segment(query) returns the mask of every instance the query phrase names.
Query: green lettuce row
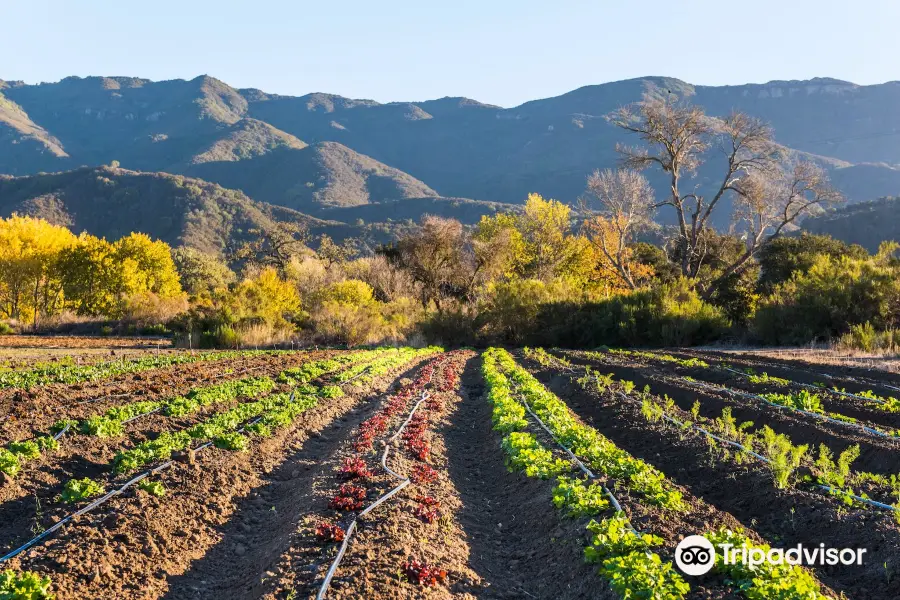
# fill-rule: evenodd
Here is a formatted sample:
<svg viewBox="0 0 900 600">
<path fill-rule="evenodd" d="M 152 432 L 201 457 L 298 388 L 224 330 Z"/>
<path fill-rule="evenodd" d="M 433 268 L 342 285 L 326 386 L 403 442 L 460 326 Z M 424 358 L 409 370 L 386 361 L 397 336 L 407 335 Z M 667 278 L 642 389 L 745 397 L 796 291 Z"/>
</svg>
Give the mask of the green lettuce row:
<svg viewBox="0 0 900 600">
<path fill-rule="evenodd" d="M 415 349 L 407 347 L 397 349 L 393 352 L 389 352 L 368 363 L 361 363 L 341 372 L 333 377 L 333 381 L 340 383 L 354 380 L 358 383 L 363 384 L 368 382 L 379 376 L 387 373 L 394 368 L 416 358 L 443 351 L 443 349 L 435 346 L 430 346 L 422 349 Z"/>
<path fill-rule="evenodd" d="M 172 355 L 150 356 L 122 361 L 109 361 L 92 365 L 50 364 L 24 371 L 13 371 L 0 373 L 0 388 L 28 388 L 56 383 L 71 384 L 102 379 L 124 374 L 135 373 L 169 366 L 256 356 L 285 354 L 293 351 L 279 350 L 260 351 L 256 350 L 208 352 L 193 354 L 183 353 Z"/>
<path fill-rule="evenodd" d="M 291 402 L 289 393 L 276 393 L 261 400 L 244 403 L 234 408 L 217 414 L 206 420 L 187 429 L 174 432 L 164 432 L 156 439 L 143 442 L 131 449 L 118 452 L 113 461 L 113 470 L 117 473 L 129 473 L 151 462 L 170 459 L 174 452 L 187 449 L 196 441 L 207 441 L 233 431 L 241 424 L 266 412 L 281 409 Z"/>
<path fill-rule="evenodd" d="M 773 564 L 766 561 L 752 569 L 741 561 L 737 561 L 733 564 L 726 564 L 721 552 L 717 552 L 715 569 L 729 578 L 742 590 L 744 596 L 750 600 L 791 599 L 814 600 L 825 600 L 829 597 L 822 593 L 820 583 L 807 571 L 797 566 L 786 564 Z M 738 548 L 757 548 L 767 553 L 771 547 L 767 544 L 757 545 L 740 531 L 733 531 L 723 528 L 717 532 L 706 534 L 707 539 L 716 547 L 726 543 Z"/>
<path fill-rule="evenodd" d="M 667 509 L 680 511 L 687 510 L 682 494 L 667 481 L 663 473 L 647 463 L 632 456 L 593 428 L 578 422 L 565 404 L 536 380 L 533 376 L 515 362 L 511 355 L 503 349 L 492 348 L 488 352 L 494 352 L 497 367 L 516 385 L 517 392 L 525 398 L 532 409 L 561 443 L 588 463 L 594 470 L 620 481 L 632 490 L 642 495 L 648 502 Z"/>
<path fill-rule="evenodd" d="M 297 367 L 286 369 L 278 376 L 278 381 L 295 386 L 305 384 L 329 372 L 334 371 L 344 366 L 364 361 L 369 361 L 391 350 L 387 348 L 378 348 L 376 349 L 344 354 L 328 359 L 307 362 Z"/>
<path fill-rule="evenodd" d="M 28 571 L 22 571 L 6 570 L 0 574 L 0 599 L 5 600 L 54 600 L 55 596 L 50 590 L 52 580 L 48 577 L 42 577 L 36 573 Z"/>
<path fill-rule="evenodd" d="M 10 477 L 15 477 L 20 471 L 24 462 L 39 458 L 43 452 L 56 450 L 58 447 L 58 441 L 52 437 L 48 436 L 39 436 L 30 440 L 9 442 L 6 448 L 0 448 L 0 471 Z"/>
<path fill-rule="evenodd" d="M 484 355 L 482 371 L 488 386 L 488 397 L 492 403 L 494 429 L 506 433 L 502 446 L 508 455 L 507 462 L 510 468 L 523 471 L 529 476 L 545 478 L 558 475 L 558 482 L 553 494 L 553 503 L 568 517 L 596 516 L 609 508 L 610 504 L 602 487 L 596 483 L 561 475 L 572 468 L 568 462 L 557 459 L 529 433 L 514 430 L 527 427 L 524 408 L 512 398 L 512 389 L 508 378 L 500 371 L 505 351 L 491 347 Z M 591 545 L 584 550 L 587 561 L 601 563 L 600 574 L 607 580 L 614 591 L 626 599 L 682 600 L 690 590 L 689 586 L 674 569 L 671 563 L 663 563 L 659 555 L 650 551 L 650 547 L 661 545 L 663 539 L 648 534 L 634 535 L 622 513 L 598 522 L 591 519 L 588 529 L 591 533 Z"/>
<path fill-rule="evenodd" d="M 84 434 L 102 437 L 112 437 L 123 435 L 125 422 L 147 413 L 160 410 L 166 415 L 179 417 L 192 414 L 209 405 L 228 402 L 240 397 L 248 397 L 253 398 L 273 390 L 276 383 L 269 377 L 250 377 L 193 389 L 185 395 L 162 401 L 139 401 L 112 408 L 103 414 L 91 417 L 78 424 L 78 431 Z M 57 432 L 62 430 L 69 421 L 63 420 L 54 424 L 53 430 Z"/>
<path fill-rule="evenodd" d="M 248 427 L 248 431 L 261 435 L 270 434 L 272 429 L 289 424 L 301 413 L 316 405 L 321 397 L 336 397 L 334 386 L 323 386 L 319 388 L 309 386 L 302 390 L 297 389 L 293 401 L 290 393 L 276 393 L 257 401 L 243 403 L 236 407 L 217 414 L 185 430 L 163 433 L 156 439 L 143 442 L 132 449 L 118 452 L 113 461 L 113 470 L 117 473 L 128 473 L 152 462 L 169 459 L 174 452 L 187 449 L 195 442 L 213 441 L 221 447 L 233 447 L 239 450 L 242 444 L 231 435 L 239 425 L 260 416 L 260 421 Z M 414 352 L 406 354 L 405 362 L 416 356 Z"/>
</svg>

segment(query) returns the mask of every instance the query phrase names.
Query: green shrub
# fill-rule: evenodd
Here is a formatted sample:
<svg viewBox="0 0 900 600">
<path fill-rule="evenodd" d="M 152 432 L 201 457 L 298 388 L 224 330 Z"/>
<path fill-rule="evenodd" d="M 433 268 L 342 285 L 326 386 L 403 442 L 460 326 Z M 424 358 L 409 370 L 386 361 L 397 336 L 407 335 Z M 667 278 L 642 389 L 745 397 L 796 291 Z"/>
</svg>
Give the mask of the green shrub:
<svg viewBox="0 0 900 600">
<path fill-rule="evenodd" d="M 876 329 L 889 327 L 896 316 L 895 311 L 900 302 L 900 278 L 897 267 L 891 257 L 892 247 L 884 247 L 877 256 L 862 258 L 841 257 L 834 259 L 826 255 L 819 256 L 808 270 L 795 272 L 788 281 L 777 286 L 772 294 L 761 302 L 753 323 L 753 331 L 758 338 L 767 343 L 778 344 L 796 344 L 829 339 L 851 332 L 852 327 L 857 325 L 849 339 L 852 343 L 871 348 L 874 344 Z"/>
</svg>

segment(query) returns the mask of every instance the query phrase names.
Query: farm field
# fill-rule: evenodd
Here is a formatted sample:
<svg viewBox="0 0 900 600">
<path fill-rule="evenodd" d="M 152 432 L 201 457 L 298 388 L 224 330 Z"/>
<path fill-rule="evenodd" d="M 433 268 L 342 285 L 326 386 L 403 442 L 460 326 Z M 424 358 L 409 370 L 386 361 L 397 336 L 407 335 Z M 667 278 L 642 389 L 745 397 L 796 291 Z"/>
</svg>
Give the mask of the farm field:
<svg viewBox="0 0 900 600">
<path fill-rule="evenodd" d="M 58 362 L 0 372 L 0 598 L 250 599 L 349 598 L 651 598 L 655 599 L 896 598 L 900 589 L 900 460 L 900 382 L 894 374 L 695 351 L 515 349 L 455 350 L 431 347 L 165 353 L 79 364 Z M 673 561 L 680 540 L 695 535 L 745 548 L 831 547 L 867 549 L 861 565 L 747 566 L 720 561 L 704 576 L 687 576 Z"/>
</svg>

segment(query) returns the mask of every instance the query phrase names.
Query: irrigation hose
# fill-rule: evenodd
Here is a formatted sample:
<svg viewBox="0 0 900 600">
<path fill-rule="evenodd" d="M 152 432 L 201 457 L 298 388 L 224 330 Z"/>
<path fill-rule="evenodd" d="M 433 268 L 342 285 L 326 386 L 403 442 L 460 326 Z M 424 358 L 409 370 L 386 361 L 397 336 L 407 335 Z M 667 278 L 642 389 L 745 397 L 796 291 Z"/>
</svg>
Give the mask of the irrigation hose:
<svg viewBox="0 0 900 600">
<path fill-rule="evenodd" d="M 566 452 L 570 458 L 589 479 L 593 480 L 597 479 L 596 475 L 584 465 L 582 461 L 568 448 L 559 441 L 558 439 L 536 414 L 533 411 L 527 402 L 522 399 L 522 403 L 528 412 L 561 449 Z M 616 511 L 620 512 L 624 512 L 619 502 L 606 485 L 601 484 L 603 491 L 607 495 Z M 637 534 L 637 532 L 629 522 L 629 527 L 633 533 Z"/>
<path fill-rule="evenodd" d="M 886 402 L 882 400 L 867 397 L 839 390 L 831 389 L 824 389 L 825 391 L 846 397 L 857 399 L 866 402 L 880 404 L 885 404 Z M 820 391 L 824 391 L 821 387 L 811 384 L 800 382 L 792 381 L 792 383 L 805 388 Z M 719 367 L 719 368 L 742 376 L 746 378 L 751 377 L 748 374 L 724 365 Z"/>
<path fill-rule="evenodd" d="M 338 552 L 328 570 L 316 596 L 316 600 L 323 600 L 340 563 L 345 555 L 352 537 L 356 530 L 358 520 L 372 512 L 373 510 L 411 484 L 411 479 L 394 471 L 387 466 L 387 458 L 390 450 L 411 420 L 418 409 L 430 396 L 429 391 L 423 391 L 421 397 L 411 410 L 408 417 L 400 426 L 394 435 L 389 438 L 385 444 L 385 449 L 380 462 L 385 471 L 402 482 L 401 483 L 377 499 L 356 516 L 346 528 L 344 539 Z M 434 364 L 425 387 L 431 383 L 437 364 Z"/>
<path fill-rule="evenodd" d="M 171 460 L 132 478 L 120 487 L 107 493 L 81 509 L 65 517 L 43 532 L 0 558 L 0 565 L 28 549 L 58 530 L 65 524 L 82 515 L 89 513 L 114 497 L 121 494 L 135 484 L 148 477 L 159 473 L 171 467 L 175 461 Z M 263 417 L 257 417 L 236 431 L 242 434 L 248 426 L 260 421 Z M 213 445 L 215 442 L 209 441 L 193 449 L 192 452 L 198 452 Z M 294 393 L 292 392 L 289 402 L 293 401 Z"/>
<path fill-rule="evenodd" d="M 760 401 L 779 410 L 785 410 L 795 412 L 821 420 L 833 424 L 851 428 L 862 432 L 868 435 L 894 440 L 897 439 L 891 435 L 861 424 L 852 423 L 832 418 L 826 415 L 775 403 L 762 396 L 748 392 L 728 388 L 694 380 L 689 383 L 708 389 L 719 391 L 729 394 Z"/>
<path fill-rule="evenodd" d="M 856 501 L 894 512 L 900 512 L 900 507 L 893 506 L 845 492 L 829 486 L 817 483 L 812 485 L 818 488 L 822 489 L 834 494 L 839 494 L 848 496 Z M 691 424 L 688 427 L 700 432 L 714 440 L 736 447 L 748 454 L 768 464 L 771 460 L 755 452 L 751 449 L 737 442 L 723 438 L 711 433 L 705 429 Z M 685 423 L 668 415 L 662 414 L 663 419 L 676 424 L 685 429 Z M 636 404 L 638 401 L 621 392 L 616 392 L 625 400 Z"/>
</svg>

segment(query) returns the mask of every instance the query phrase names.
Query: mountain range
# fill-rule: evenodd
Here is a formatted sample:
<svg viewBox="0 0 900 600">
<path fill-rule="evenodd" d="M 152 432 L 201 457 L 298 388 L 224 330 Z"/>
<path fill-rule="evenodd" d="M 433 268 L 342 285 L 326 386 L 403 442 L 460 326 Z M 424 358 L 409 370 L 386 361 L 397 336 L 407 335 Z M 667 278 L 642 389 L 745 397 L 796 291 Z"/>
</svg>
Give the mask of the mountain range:
<svg viewBox="0 0 900 600">
<path fill-rule="evenodd" d="M 296 97 L 236 88 L 205 75 L 191 80 L 153 81 L 129 77 L 70 77 L 58 82 L 34 85 L 0 80 L 0 172 L 9 175 L 0 182 L 0 211 L 28 211 L 111 237 L 113 230 L 157 228 L 168 242 L 220 246 L 233 229 L 215 229 L 216 242 L 194 240 L 197 229 L 189 225 L 196 214 L 228 213 L 236 216 L 235 232 L 255 218 L 304 220 L 326 230 L 348 235 L 362 228 L 384 234 L 391 228 L 379 226 L 436 212 L 474 222 L 482 215 L 522 203 L 530 191 L 573 204 L 582 193 L 590 171 L 616 165 L 615 143 L 635 143 L 603 117 L 621 105 L 638 100 L 648 85 L 687 98 L 717 117 L 739 109 L 770 123 L 781 146 L 825 166 L 851 203 L 900 194 L 900 82 L 863 86 L 830 78 L 732 86 L 695 86 L 673 78 L 650 77 L 584 87 L 559 96 L 504 109 L 463 97 L 387 104 L 320 93 Z M 127 194 L 122 189 L 140 190 L 155 204 L 111 218 Z M 167 200 L 163 189 L 185 187 L 201 189 L 201 209 L 181 194 Z M 102 185 L 85 183 L 88 178 L 113 181 L 121 195 L 97 195 Z M 716 178 L 715 164 L 699 171 L 697 183 L 701 188 Z M 161 227 L 159 220 L 168 218 L 172 226 Z M 717 224 L 727 226 L 727 214 Z"/>
</svg>

